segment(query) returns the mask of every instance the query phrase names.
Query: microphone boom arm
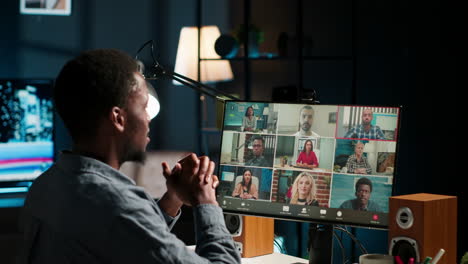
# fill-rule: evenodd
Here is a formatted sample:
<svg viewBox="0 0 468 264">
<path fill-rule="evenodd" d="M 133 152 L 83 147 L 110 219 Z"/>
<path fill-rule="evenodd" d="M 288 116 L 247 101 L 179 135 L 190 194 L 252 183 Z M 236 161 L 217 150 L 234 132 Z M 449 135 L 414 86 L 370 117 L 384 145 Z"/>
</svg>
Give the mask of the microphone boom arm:
<svg viewBox="0 0 468 264">
<path fill-rule="evenodd" d="M 238 100 L 240 99 L 223 91 L 221 91 L 213 87 L 208 86 L 192 79 L 177 73 L 165 70 L 159 63 L 156 59 L 154 55 L 154 41 L 150 40 L 143 44 L 139 49 L 136 54 L 135 58 L 138 62 L 138 55 L 147 45 L 151 44 L 151 55 L 153 62 L 153 64 L 150 70 L 151 74 L 143 74 L 147 80 L 155 80 L 160 78 L 164 76 L 179 82 L 197 91 L 223 102 L 227 100 L 219 96 L 220 95 L 228 98 L 228 100 Z M 143 73 L 144 71 L 144 65 L 142 62 L 140 71 Z"/>
</svg>

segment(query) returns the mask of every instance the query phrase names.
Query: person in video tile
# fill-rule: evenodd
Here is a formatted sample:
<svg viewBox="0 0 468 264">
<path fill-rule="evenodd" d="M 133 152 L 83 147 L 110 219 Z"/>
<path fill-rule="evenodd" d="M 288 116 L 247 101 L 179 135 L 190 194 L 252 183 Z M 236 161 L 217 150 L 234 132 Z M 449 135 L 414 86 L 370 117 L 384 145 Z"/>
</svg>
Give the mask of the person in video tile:
<svg viewBox="0 0 468 264">
<path fill-rule="evenodd" d="M 385 136 L 379 126 L 375 126 L 371 124 L 371 123 L 373 119 L 373 111 L 370 109 L 364 109 L 362 113 L 362 120 L 360 125 L 357 125 L 353 127 L 346 133 L 344 137 L 347 138 L 373 139 L 385 139 Z"/>
<path fill-rule="evenodd" d="M 312 125 L 314 116 L 314 112 L 313 108 L 309 105 L 305 105 L 307 106 L 302 107 L 300 111 L 299 122 L 299 131 L 293 135 L 298 136 L 303 136 L 301 137 L 309 136 L 318 137 L 320 136 L 316 133 L 312 131 Z"/>
<path fill-rule="evenodd" d="M 347 173 L 364 174 L 370 174 L 372 173 L 372 169 L 368 162 L 366 157 L 363 155 L 364 145 L 362 142 L 358 141 L 355 146 L 355 149 L 354 154 L 350 155 L 346 163 Z"/>
<path fill-rule="evenodd" d="M 247 132 L 251 132 L 255 131 L 257 122 L 257 118 L 254 115 L 254 110 L 252 106 L 249 106 L 246 111 L 245 115 L 243 118 L 242 123 L 243 131 Z"/>
<path fill-rule="evenodd" d="M 270 162 L 267 161 L 263 155 L 264 149 L 264 139 L 261 137 L 256 137 L 253 141 L 253 153 L 254 157 L 246 162 L 247 167 L 248 166 L 254 166 L 267 167 L 271 165 Z"/>
<path fill-rule="evenodd" d="M 306 172 L 303 172 L 297 176 L 294 182 L 292 187 L 290 204 L 309 205 L 318 206 L 319 204 L 315 197 L 316 195 L 316 186 L 315 181 L 312 175 Z"/>
<path fill-rule="evenodd" d="M 381 211 L 381 210 L 378 204 L 370 200 L 371 195 L 372 191 L 372 182 L 367 178 L 363 177 L 358 180 L 355 185 L 355 194 L 356 198 L 346 201 L 341 204 L 340 208 L 347 209 L 351 209 L 365 211 L 370 211 L 377 212 Z"/>
<path fill-rule="evenodd" d="M 241 182 L 236 185 L 232 195 L 234 197 L 238 197 L 244 199 L 257 199 L 258 197 L 258 187 L 253 183 L 252 182 L 252 173 L 250 169 L 246 169 L 243 174 L 243 178 Z"/>
<path fill-rule="evenodd" d="M 306 168 L 311 169 L 318 167 L 318 160 L 314 151 L 313 150 L 313 144 L 311 140 L 307 140 L 304 144 L 303 150 L 300 153 L 296 162 L 297 166 Z"/>
</svg>

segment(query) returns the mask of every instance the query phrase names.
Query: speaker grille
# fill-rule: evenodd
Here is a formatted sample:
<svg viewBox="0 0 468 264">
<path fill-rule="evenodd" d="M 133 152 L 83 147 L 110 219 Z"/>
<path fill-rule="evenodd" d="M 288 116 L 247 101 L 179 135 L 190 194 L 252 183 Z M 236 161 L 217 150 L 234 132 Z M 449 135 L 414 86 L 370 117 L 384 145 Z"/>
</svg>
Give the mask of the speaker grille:
<svg viewBox="0 0 468 264">
<path fill-rule="evenodd" d="M 402 207 L 400 208 L 399 208 L 396 214 L 396 221 L 399 227 L 403 229 L 410 229 L 414 222 L 414 216 L 410 208 L 406 207 Z"/>
<path fill-rule="evenodd" d="M 225 223 L 228 230 L 231 235 L 235 237 L 240 235 L 242 231 L 242 220 L 240 216 L 239 215 L 235 215 L 225 214 L 224 219 L 225 217 Z"/>
<path fill-rule="evenodd" d="M 392 256 L 400 256 L 404 263 L 408 263 L 408 262 L 410 258 L 414 258 L 416 262 L 420 262 L 420 259 L 418 245 L 416 241 L 410 238 L 404 237 L 396 237 L 392 239 L 389 251 Z"/>
</svg>

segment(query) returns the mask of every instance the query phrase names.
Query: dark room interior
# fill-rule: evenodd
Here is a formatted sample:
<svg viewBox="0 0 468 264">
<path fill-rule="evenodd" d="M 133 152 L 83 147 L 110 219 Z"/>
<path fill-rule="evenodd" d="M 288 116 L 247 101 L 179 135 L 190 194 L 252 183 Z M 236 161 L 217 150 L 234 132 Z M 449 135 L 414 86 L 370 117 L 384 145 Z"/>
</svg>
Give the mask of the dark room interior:
<svg viewBox="0 0 468 264">
<path fill-rule="evenodd" d="M 459 167 L 463 159 L 464 139 L 452 133 L 463 130 L 462 90 L 467 87 L 466 60 L 466 9 L 446 1 L 437 0 L 421 3 L 399 0 L 368 1 L 362 0 L 139 0 L 132 1 L 114 0 L 72 0 L 71 15 L 20 14 L 19 1 L 8 0 L 3 2 L 0 11 L 0 79 L 55 78 L 65 62 L 85 50 L 101 48 L 117 48 L 134 56 L 140 46 L 148 40 L 154 40 L 154 49 L 160 63 L 170 70 L 174 70 L 181 27 L 190 26 L 217 25 L 222 34 L 232 34 L 247 22 L 259 28 L 263 34 L 258 47 L 260 57 L 249 59 L 230 59 L 234 78 L 229 81 L 207 84 L 246 101 L 295 101 L 315 95 L 320 104 L 390 106 L 401 107 L 400 133 L 393 195 L 427 193 L 458 196 L 457 264 L 468 250 L 468 229 L 465 224 L 468 210 L 468 197 L 463 172 Z M 151 123 L 151 140 L 147 151 L 179 151 L 210 155 L 215 162 L 219 158 L 220 133 L 215 131 L 219 121 L 219 106 L 211 97 L 201 101 L 198 93 L 189 88 L 173 84 L 169 78 L 153 82 L 161 104 L 161 112 Z M 14 263 L 21 246 L 21 235 L 18 229 L 18 221 L 21 207 L 0 207 L 0 263 Z M 275 234 L 284 237 L 288 255 L 306 258 L 309 223 L 275 220 Z M 371 253 L 388 254 L 388 231 L 357 227 L 350 229 Z M 184 208 L 184 214 L 174 231 L 187 244 L 194 243 L 190 208 Z M 71 147 L 71 140 L 59 117 L 55 117 L 55 152 Z M 346 252 L 355 264 L 361 252 L 351 239 L 344 239 Z M 340 249 L 334 243 L 334 263 L 340 263 Z"/>
</svg>

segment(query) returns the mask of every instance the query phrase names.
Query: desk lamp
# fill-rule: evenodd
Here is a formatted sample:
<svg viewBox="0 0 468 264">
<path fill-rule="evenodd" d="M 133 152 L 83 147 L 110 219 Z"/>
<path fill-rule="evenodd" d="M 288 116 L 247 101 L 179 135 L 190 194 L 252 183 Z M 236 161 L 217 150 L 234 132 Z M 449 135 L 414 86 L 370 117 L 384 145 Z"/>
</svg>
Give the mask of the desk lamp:
<svg viewBox="0 0 468 264">
<path fill-rule="evenodd" d="M 198 28 L 199 27 L 184 27 L 181 29 L 175 65 L 175 72 L 193 79 L 198 79 L 202 83 L 211 83 L 223 81 L 228 81 L 233 79 L 233 73 L 228 60 L 217 60 L 221 58 L 216 52 L 214 48 L 216 40 L 221 34 L 217 26 L 204 26 L 200 28 L 200 34 Z M 174 79 L 173 84 L 178 85 L 184 85 Z M 199 63 L 199 58 L 212 59 L 214 60 L 204 60 Z M 198 47 L 200 44 L 200 50 Z"/>
</svg>

